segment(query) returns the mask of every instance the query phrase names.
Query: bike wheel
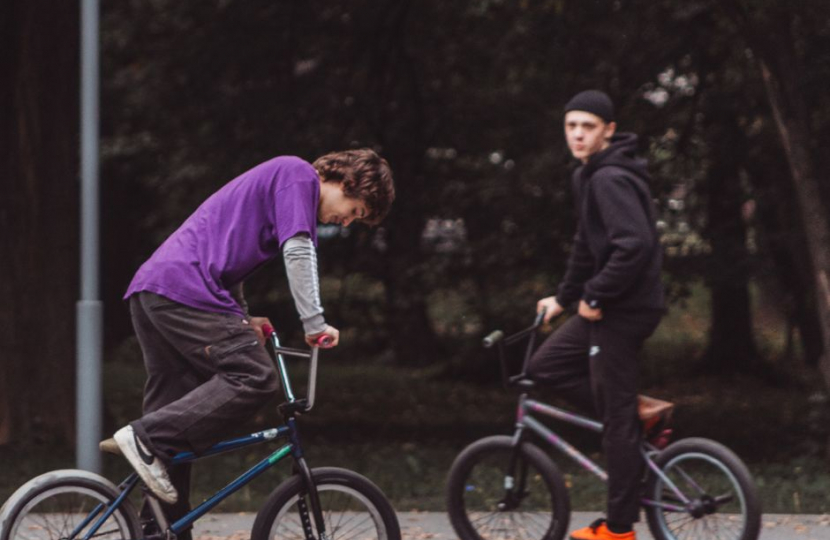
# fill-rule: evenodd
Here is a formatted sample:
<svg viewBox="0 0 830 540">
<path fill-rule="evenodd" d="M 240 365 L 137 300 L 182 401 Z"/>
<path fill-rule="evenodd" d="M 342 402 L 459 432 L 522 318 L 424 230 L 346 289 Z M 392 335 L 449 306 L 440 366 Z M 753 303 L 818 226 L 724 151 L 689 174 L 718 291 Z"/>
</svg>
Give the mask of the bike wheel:
<svg viewBox="0 0 830 540">
<path fill-rule="evenodd" d="M 118 497 L 119 491 L 111 482 L 97 475 L 82 470 L 58 470 L 41 475 L 27 482 L 10 497 L 0 512 L 0 540 L 25 540 L 62 539 L 70 540 L 83 537 L 104 513 L 104 508 Z M 119 507 L 101 526 L 95 534 L 96 539 L 126 540 L 139 538 L 139 523 L 134 508 L 126 499 Z"/>
<path fill-rule="evenodd" d="M 754 482 L 745 465 L 732 451 L 717 442 L 700 438 L 688 438 L 674 443 L 658 454 L 655 462 L 667 479 L 650 472 L 644 496 L 657 504 L 645 506 L 649 529 L 656 540 L 680 540 L 688 538 L 727 540 L 756 540 L 760 532 L 761 510 Z"/>
<path fill-rule="evenodd" d="M 570 516 L 570 499 L 561 474 L 552 460 L 537 447 L 529 443 L 522 443 L 516 465 L 516 478 L 510 479 L 506 474 L 514 450 L 511 436 L 494 436 L 479 440 L 462 451 L 453 463 L 448 477 L 447 492 L 448 512 L 452 526 L 461 540 L 560 540 L 565 534 Z"/>
<path fill-rule="evenodd" d="M 318 491 L 328 540 L 400 540 L 400 529 L 395 511 L 380 489 L 363 476 L 348 470 L 336 468 L 318 468 L 311 471 Z M 311 525 L 315 527 L 310 505 L 302 478 L 296 475 L 276 488 L 256 516 L 252 532 L 252 540 L 302 540 L 306 539 L 300 508 L 306 506 Z"/>
</svg>

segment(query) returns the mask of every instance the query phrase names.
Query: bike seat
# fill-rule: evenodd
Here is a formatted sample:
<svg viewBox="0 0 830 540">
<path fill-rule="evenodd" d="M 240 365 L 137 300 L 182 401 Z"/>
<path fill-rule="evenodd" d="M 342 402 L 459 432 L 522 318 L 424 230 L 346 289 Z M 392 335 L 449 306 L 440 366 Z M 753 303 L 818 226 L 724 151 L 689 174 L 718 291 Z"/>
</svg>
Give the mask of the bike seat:
<svg viewBox="0 0 830 540">
<path fill-rule="evenodd" d="M 114 438 L 110 438 L 99 442 L 99 450 L 102 452 L 108 453 L 116 455 L 121 455 L 122 453 Z"/>
</svg>

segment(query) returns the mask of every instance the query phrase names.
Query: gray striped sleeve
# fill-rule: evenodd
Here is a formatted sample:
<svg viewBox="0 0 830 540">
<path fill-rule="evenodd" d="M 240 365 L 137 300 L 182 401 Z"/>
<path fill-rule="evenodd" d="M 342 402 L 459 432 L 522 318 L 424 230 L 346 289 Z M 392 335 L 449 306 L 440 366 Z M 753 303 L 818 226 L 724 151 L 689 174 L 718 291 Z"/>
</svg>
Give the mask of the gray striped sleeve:
<svg viewBox="0 0 830 540">
<path fill-rule="evenodd" d="M 320 297 L 316 250 L 309 236 L 305 233 L 301 233 L 287 240 L 283 245 L 282 251 L 292 295 L 306 334 L 311 335 L 322 332 L 326 327 Z"/>
</svg>

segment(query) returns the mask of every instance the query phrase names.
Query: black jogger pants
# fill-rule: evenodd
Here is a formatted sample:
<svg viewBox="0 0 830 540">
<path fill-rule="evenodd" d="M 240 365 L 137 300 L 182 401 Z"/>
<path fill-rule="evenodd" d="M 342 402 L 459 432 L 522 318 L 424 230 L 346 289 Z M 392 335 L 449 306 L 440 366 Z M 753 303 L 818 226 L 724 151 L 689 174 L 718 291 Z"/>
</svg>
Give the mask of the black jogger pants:
<svg viewBox="0 0 830 540">
<path fill-rule="evenodd" d="M 601 321 L 591 322 L 579 316 L 573 316 L 555 331 L 539 348 L 531 358 L 527 373 L 541 384 L 555 388 L 568 400 L 583 409 L 594 412 L 604 425 L 602 442 L 607 462 L 608 482 L 607 518 L 610 523 L 623 525 L 637 523 L 639 514 L 639 486 L 643 471 L 644 462 L 640 453 L 641 429 L 637 409 L 637 397 L 639 364 L 637 356 L 645 340 L 653 333 L 663 315 L 663 310 L 646 310 L 637 312 L 605 312 Z"/>
</svg>

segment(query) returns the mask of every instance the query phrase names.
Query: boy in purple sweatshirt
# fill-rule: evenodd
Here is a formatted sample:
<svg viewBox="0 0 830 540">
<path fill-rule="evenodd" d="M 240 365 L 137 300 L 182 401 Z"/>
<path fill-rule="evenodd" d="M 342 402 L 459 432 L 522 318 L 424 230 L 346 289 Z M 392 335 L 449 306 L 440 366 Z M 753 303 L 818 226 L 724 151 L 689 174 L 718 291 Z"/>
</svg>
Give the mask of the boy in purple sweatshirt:
<svg viewBox="0 0 830 540">
<path fill-rule="evenodd" d="M 115 442 L 142 479 L 162 502 L 171 522 L 189 512 L 189 464 L 171 466 L 170 459 L 181 451 L 200 453 L 229 435 L 234 427 L 249 417 L 274 395 L 279 386 L 278 377 L 264 346 L 263 326 L 269 319 L 249 316 L 242 290 L 243 281 L 265 263 L 281 255 L 285 263 L 290 289 L 310 347 L 325 335 L 335 347 L 339 341 L 339 331 L 325 322 L 320 299 L 316 260 L 317 222 L 346 226 L 357 220 L 376 226 L 387 214 L 395 195 L 391 170 L 387 162 L 370 149 L 330 153 L 310 163 L 293 156 L 276 157 L 247 171 L 214 193 L 174 232 L 138 270 L 123 298 L 128 299 L 133 323 L 143 354 L 147 374 L 142 417 L 116 432 Z"/>
</svg>

